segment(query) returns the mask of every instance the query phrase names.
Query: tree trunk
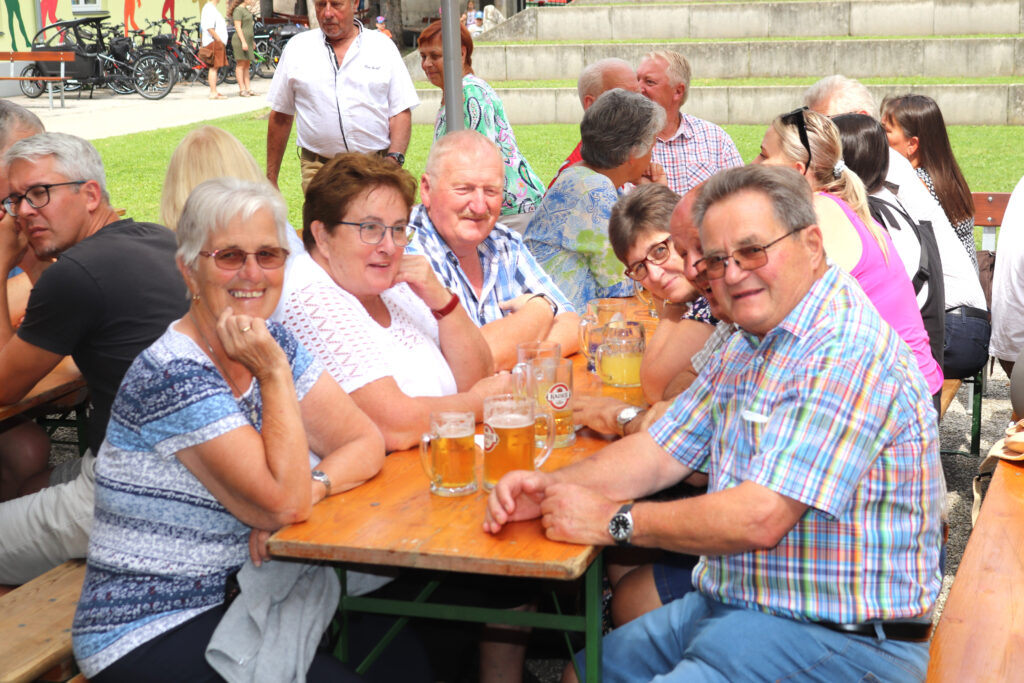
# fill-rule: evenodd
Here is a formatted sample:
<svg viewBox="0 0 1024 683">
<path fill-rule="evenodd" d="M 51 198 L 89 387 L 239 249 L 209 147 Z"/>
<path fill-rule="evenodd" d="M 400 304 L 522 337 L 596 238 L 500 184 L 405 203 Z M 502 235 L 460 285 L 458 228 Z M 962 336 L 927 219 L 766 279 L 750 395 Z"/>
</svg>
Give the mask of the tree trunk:
<svg viewBox="0 0 1024 683">
<path fill-rule="evenodd" d="M 402 12 L 402 0 L 386 0 L 384 10 L 382 13 L 386 17 L 388 26 L 392 33 L 393 38 L 400 48 L 405 47 L 404 38 L 404 28 Z"/>
</svg>

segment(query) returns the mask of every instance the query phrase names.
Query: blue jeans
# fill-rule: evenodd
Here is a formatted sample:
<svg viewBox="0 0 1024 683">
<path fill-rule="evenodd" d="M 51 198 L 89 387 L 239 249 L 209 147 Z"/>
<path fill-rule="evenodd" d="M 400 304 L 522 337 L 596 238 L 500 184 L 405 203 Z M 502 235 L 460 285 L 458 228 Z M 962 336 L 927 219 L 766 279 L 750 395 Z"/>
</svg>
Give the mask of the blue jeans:
<svg viewBox="0 0 1024 683">
<path fill-rule="evenodd" d="M 725 605 L 695 590 L 684 597 L 629 623 L 605 636 L 602 642 L 602 680 L 606 683 L 651 681 L 801 681 L 924 681 L 928 662 L 928 643 L 882 640 L 872 637 L 842 634 L 817 625 Z M 575 657 L 582 674 L 584 664 L 583 651 Z"/>
<path fill-rule="evenodd" d="M 966 315 L 964 307 L 959 307 L 945 313 L 945 324 L 943 374 L 945 379 L 963 379 L 972 377 L 978 373 L 987 361 L 991 326 L 989 321 L 978 317 Z"/>
</svg>

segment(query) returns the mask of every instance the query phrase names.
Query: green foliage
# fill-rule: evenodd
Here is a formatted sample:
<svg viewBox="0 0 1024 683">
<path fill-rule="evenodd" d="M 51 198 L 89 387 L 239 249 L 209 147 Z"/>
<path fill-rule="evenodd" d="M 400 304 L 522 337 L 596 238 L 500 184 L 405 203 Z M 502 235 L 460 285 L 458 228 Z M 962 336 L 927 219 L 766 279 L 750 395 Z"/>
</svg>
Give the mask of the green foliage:
<svg viewBox="0 0 1024 683">
<path fill-rule="evenodd" d="M 104 159 L 113 205 L 126 208 L 128 214 L 138 220 L 159 221 L 159 201 L 166 169 L 174 149 L 184 135 L 198 124 L 97 140 L 95 144 Z M 970 187 L 975 191 L 1010 192 L 1024 173 L 1024 126 L 952 126 L 949 131 L 954 150 Z M 520 148 L 539 177 L 547 183 L 579 140 L 578 126 L 566 124 L 516 126 L 515 131 Z M 267 114 L 265 110 L 205 122 L 221 127 L 235 135 L 253 154 L 260 167 L 265 167 Z M 301 226 L 302 194 L 293 132 L 293 136 L 283 160 L 279 183 L 289 209 L 289 216 L 293 226 Z M 433 135 L 432 125 L 415 125 L 405 167 L 417 178 L 422 174 Z M 765 126 L 725 126 L 736 143 L 743 159 L 748 162 L 756 157 Z"/>
</svg>

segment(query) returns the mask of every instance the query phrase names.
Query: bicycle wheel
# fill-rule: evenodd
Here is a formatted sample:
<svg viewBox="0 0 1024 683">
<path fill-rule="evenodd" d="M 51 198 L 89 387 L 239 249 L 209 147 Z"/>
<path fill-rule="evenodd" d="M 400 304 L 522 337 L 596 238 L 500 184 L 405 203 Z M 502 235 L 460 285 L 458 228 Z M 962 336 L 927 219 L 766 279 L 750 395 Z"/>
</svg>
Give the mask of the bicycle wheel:
<svg viewBox="0 0 1024 683">
<path fill-rule="evenodd" d="M 21 80 L 19 83 L 20 89 L 25 96 L 31 98 L 38 98 L 46 89 L 45 82 L 36 80 Z M 41 69 L 34 63 L 24 67 L 20 74 L 21 77 L 26 77 L 35 78 L 43 75 Z"/>
<path fill-rule="evenodd" d="M 133 81 L 136 91 L 144 98 L 154 100 L 163 98 L 170 92 L 176 80 L 174 68 L 161 55 L 153 54 L 145 54 L 136 61 L 133 71 Z"/>
<path fill-rule="evenodd" d="M 259 77 L 267 79 L 272 79 L 281 57 L 281 48 L 275 44 L 270 44 L 267 52 L 262 52 L 263 60 L 259 62 L 256 67 L 256 72 Z"/>
<path fill-rule="evenodd" d="M 103 84 L 107 85 L 115 94 L 121 95 L 132 94 L 136 92 L 130 70 L 126 65 L 108 63 L 104 65 L 103 76 Z"/>
</svg>

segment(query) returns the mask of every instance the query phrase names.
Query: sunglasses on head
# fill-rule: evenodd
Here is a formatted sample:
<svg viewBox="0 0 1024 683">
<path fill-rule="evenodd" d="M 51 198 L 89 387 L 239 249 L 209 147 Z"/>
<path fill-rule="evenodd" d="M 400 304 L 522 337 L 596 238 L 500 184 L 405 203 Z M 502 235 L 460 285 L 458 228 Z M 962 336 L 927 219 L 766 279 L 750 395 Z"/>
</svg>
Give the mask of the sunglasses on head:
<svg viewBox="0 0 1024 683">
<path fill-rule="evenodd" d="M 804 114 L 808 107 L 804 106 L 786 114 L 781 117 L 781 122 L 786 125 L 796 126 L 800 140 L 808 155 L 807 166 L 810 166 L 812 157 Z"/>
</svg>

